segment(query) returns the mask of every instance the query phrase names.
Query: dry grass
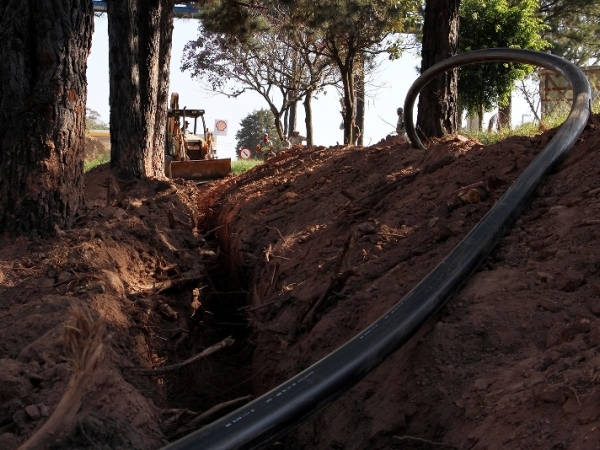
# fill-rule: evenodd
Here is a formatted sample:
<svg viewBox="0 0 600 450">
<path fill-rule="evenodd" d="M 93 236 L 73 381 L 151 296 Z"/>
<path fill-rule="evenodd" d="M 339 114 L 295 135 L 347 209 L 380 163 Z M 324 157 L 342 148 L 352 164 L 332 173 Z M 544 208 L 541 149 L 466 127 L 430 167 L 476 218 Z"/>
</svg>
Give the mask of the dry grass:
<svg viewBox="0 0 600 450">
<path fill-rule="evenodd" d="M 75 416 L 81 405 L 81 400 L 94 378 L 103 357 L 103 348 L 102 339 L 104 331 L 104 323 L 99 320 L 95 320 L 82 308 L 73 306 L 71 310 L 71 315 L 64 328 L 63 337 L 65 347 L 66 359 L 72 366 L 74 370 L 66 390 L 55 410 L 46 423 L 33 434 L 18 450 L 26 450 L 39 449 L 49 445 L 61 435 Z"/>
</svg>

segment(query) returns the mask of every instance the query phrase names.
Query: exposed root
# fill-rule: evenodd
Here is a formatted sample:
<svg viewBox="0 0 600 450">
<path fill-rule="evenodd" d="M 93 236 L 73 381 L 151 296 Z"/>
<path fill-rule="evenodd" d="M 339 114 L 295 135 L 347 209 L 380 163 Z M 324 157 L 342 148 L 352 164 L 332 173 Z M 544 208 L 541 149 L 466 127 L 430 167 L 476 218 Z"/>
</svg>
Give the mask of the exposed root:
<svg viewBox="0 0 600 450">
<path fill-rule="evenodd" d="M 193 364 L 198 361 L 224 348 L 232 345 L 236 341 L 232 338 L 228 337 L 218 343 L 204 350 L 200 353 L 180 363 L 168 366 L 151 369 L 130 369 L 130 373 L 142 375 L 146 376 L 161 375 L 176 371 L 186 366 Z"/>
<path fill-rule="evenodd" d="M 410 436 L 393 436 L 394 439 L 401 441 L 411 441 L 426 444 L 433 447 L 447 448 L 456 450 L 458 448 L 456 447 L 448 444 L 440 443 L 428 440 L 421 438 Z"/>
</svg>

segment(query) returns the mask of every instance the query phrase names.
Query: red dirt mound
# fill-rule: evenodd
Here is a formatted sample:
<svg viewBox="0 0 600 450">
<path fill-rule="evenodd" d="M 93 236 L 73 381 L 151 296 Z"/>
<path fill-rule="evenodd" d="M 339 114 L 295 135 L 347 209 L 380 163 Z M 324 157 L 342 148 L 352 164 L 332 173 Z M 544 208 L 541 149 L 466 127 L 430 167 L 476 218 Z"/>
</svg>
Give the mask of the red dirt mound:
<svg viewBox="0 0 600 450">
<path fill-rule="evenodd" d="M 74 420 L 62 430 L 52 448 L 155 449 L 220 415 L 200 416 L 212 406 L 253 393 L 257 396 L 305 368 L 350 339 L 399 301 L 461 240 L 555 134 L 553 129 L 535 138 L 511 138 L 491 147 L 460 137 L 432 143 L 427 151 L 414 150 L 392 136 L 371 147 L 294 148 L 242 175 L 207 184 L 162 180 L 116 186 L 106 168 L 86 174 L 86 203 L 73 230 L 59 230 L 55 239 L 2 241 L 0 253 L 0 448 L 15 449 L 46 422 L 62 395 L 74 370 L 66 359 L 62 335 L 72 305 L 83 307 L 105 322 L 104 358 Z M 514 228 L 444 310 L 399 351 L 333 404 L 329 405 L 280 442 L 288 449 L 442 448 L 473 449 L 597 448 L 600 441 L 600 393 L 596 393 L 600 338 L 600 172 L 593 159 L 599 156 L 598 116 L 593 118 L 572 151 L 549 177 Z M 234 346 L 168 375 L 145 377 L 132 370 L 178 363 L 231 336 L 236 340 Z M 236 311 L 249 320 L 246 328 Z"/>
</svg>

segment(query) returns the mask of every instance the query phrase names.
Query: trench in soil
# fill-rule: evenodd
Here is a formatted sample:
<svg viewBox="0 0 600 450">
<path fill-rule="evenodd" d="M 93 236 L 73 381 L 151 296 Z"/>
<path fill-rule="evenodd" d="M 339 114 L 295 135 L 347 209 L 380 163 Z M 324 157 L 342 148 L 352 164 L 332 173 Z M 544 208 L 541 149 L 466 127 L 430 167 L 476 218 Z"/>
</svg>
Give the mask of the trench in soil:
<svg viewBox="0 0 600 450">
<path fill-rule="evenodd" d="M 175 364 L 196 355 L 206 348 L 216 344 L 231 336 L 235 341 L 233 345 L 222 349 L 202 360 L 166 376 L 161 390 L 164 401 L 161 408 L 187 410 L 201 413 L 225 402 L 252 395 L 252 372 L 251 365 L 254 348 L 249 339 L 251 331 L 244 313 L 247 296 L 243 286 L 238 286 L 237 277 L 232 277 L 226 270 L 229 265 L 223 263 L 229 255 L 221 255 L 219 259 L 211 264 L 205 278 L 200 284 L 202 291 L 200 298 L 202 305 L 191 318 L 187 319 L 189 336 L 181 341 L 174 351 L 162 350 L 167 359 L 165 365 Z M 191 292 L 198 285 L 190 285 L 168 293 L 172 304 L 177 304 L 179 314 L 190 315 Z M 247 402 L 226 407 L 199 425 L 206 425 Z M 172 442 L 194 431 L 199 427 L 172 434 L 167 433 L 166 438 Z"/>
</svg>

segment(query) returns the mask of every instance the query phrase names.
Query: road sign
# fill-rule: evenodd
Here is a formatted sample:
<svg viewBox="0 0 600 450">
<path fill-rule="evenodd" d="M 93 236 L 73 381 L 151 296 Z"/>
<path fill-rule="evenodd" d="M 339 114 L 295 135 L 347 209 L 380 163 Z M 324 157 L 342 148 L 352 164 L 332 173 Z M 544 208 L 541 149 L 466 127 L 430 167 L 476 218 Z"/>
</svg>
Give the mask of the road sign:
<svg viewBox="0 0 600 450">
<path fill-rule="evenodd" d="M 216 120 L 215 121 L 215 125 L 214 134 L 218 136 L 227 136 L 227 132 L 228 122 L 227 120 L 218 119 Z"/>
<path fill-rule="evenodd" d="M 240 158 L 245 160 L 250 159 L 252 155 L 252 151 L 248 148 L 246 147 L 242 147 L 240 150 Z"/>
</svg>

